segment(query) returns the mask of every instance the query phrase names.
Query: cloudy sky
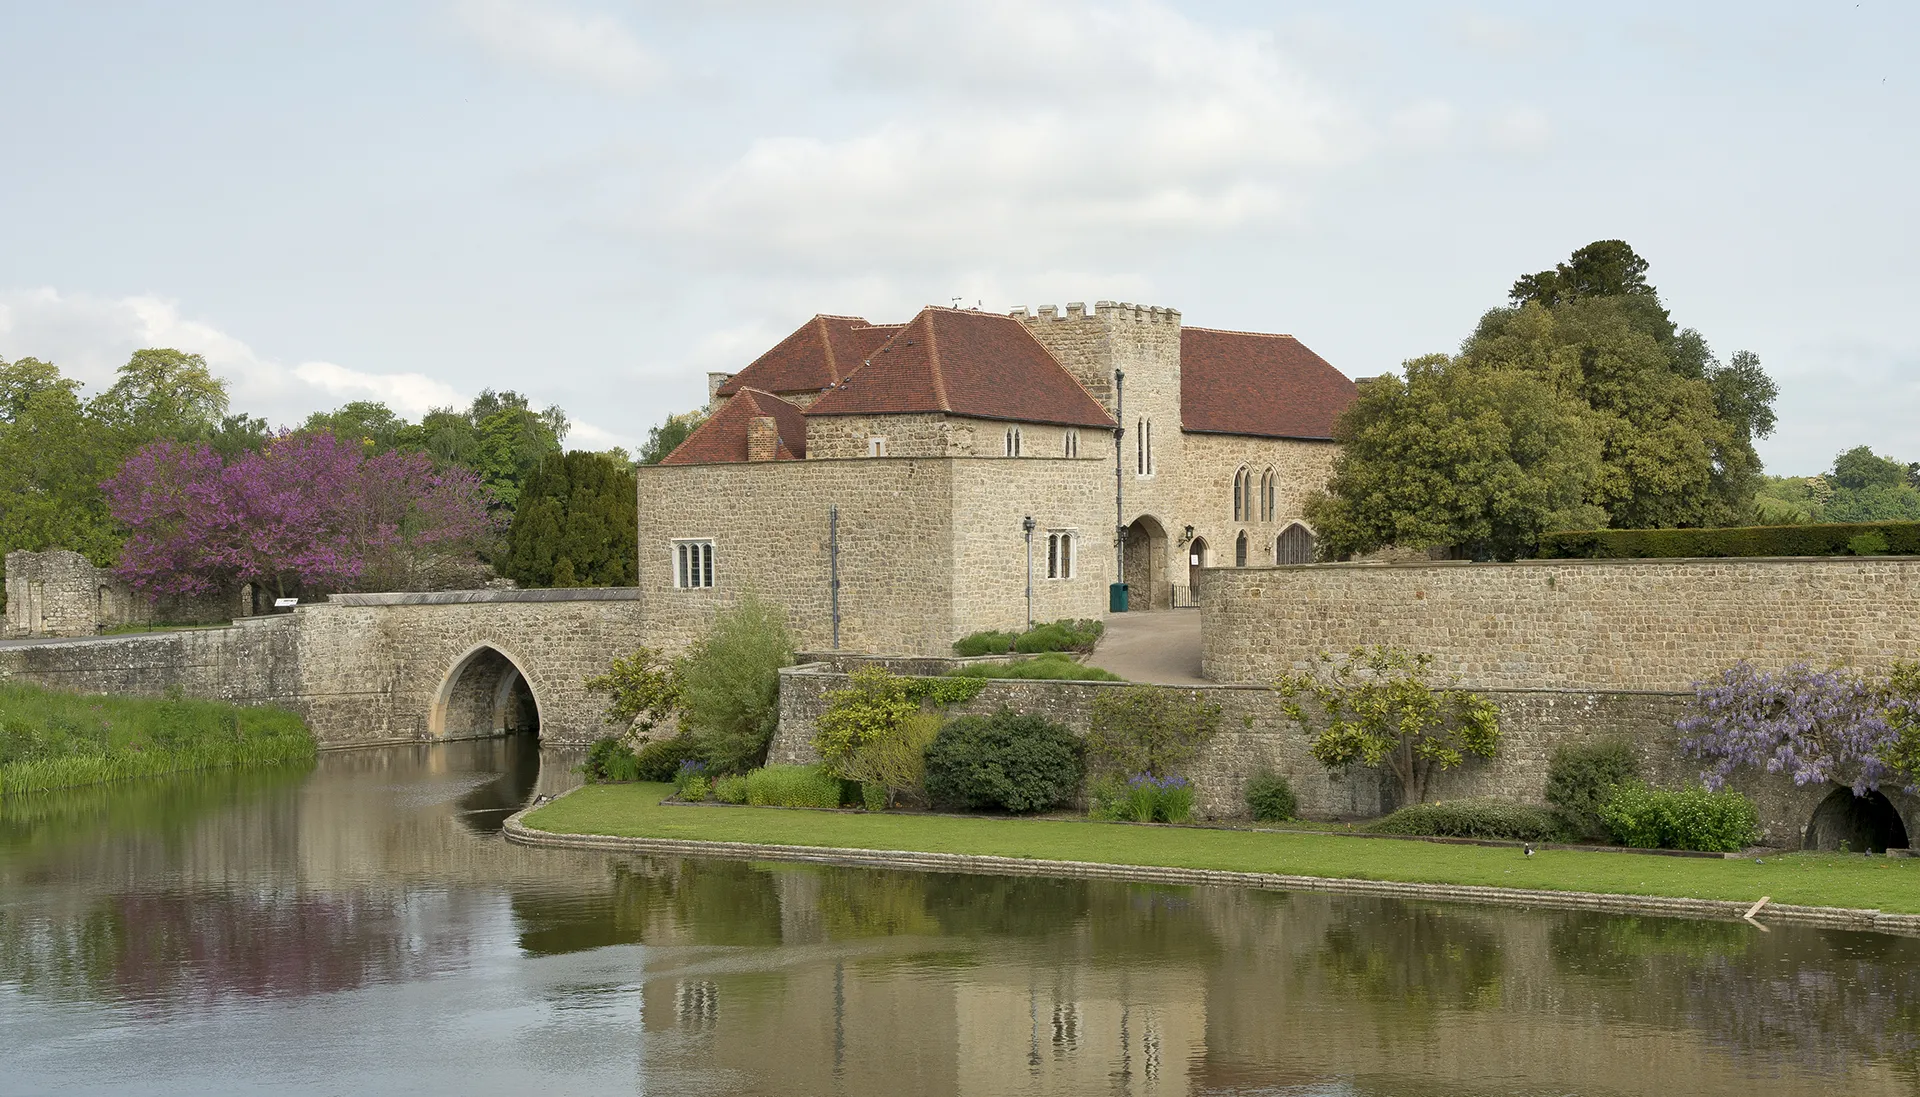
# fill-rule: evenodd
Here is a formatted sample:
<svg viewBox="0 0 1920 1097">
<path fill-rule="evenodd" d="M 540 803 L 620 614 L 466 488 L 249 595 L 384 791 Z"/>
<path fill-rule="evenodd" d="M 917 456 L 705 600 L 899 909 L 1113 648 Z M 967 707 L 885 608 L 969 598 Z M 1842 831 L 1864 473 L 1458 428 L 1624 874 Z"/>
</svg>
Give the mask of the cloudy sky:
<svg viewBox="0 0 1920 1097">
<path fill-rule="evenodd" d="M 1920 191 L 1919 5 L 1885 3 L 1345 4 L 1078 2 L 621 3 L 610 0 L 355 3 L 0 4 L 8 104 L 0 115 L 0 357 L 47 357 L 96 387 L 138 346 L 197 350 L 232 381 L 236 406 L 284 423 L 353 398 L 381 398 L 409 416 L 491 385 L 568 408 L 579 446 L 633 445 L 661 416 L 702 402 L 705 370 L 738 368 L 815 311 L 898 321 L 926 302 L 1006 307 L 1110 298 L 1179 307 L 1190 324 L 1295 333 L 1351 376 L 1378 374 L 1419 353 L 1451 349 L 1514 280 L 1597 238 L 1624 237 L 1642 253 L 1677 320 L 1704 332 L 1721 356 L 1753 349 L 1782 385 L 1780 430 L 1762 449 L 1774 472 L 1813 473 L 1856 443 L 1920 461 Z"/>
</svg>

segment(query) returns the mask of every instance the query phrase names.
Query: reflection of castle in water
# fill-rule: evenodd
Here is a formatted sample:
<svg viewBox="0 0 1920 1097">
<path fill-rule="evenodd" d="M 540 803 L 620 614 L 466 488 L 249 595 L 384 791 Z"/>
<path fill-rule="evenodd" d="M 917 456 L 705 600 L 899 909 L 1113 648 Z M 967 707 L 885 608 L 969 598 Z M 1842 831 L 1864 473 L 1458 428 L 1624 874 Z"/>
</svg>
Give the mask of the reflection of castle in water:
<svg viewBox="0 0 1920 1097">
<path fill-rule="evenodd" d="M 675 1077 L 698 1076 L 705 1090 L 756 1093 L 1206 1093 L 1346 1085 L 1353 1093 L 1474 1090 L 1704 1093 L 1796 1092 L 1913 1093 L 1917 1050 L 1911 1018 L 1920 1006 L 1920 942 L 1889 937 L 1561 912 L 1532 912 L 1252 891 L 607 856 L 510 846 L 492 833 L 502 809 L 565 785 L 564 763 L 539 761 L 506 740 L 326 755 L 310 778 L 225 774 L 116 797 L 0 809 L 0 979 L 31 994 L 132 1004 L 143 1013 L 182 1013 L 229 996 L 292 997 L 430 977 L 505 954 L 537 959 L 609 945 L 647 945 L 601 994 L 639 995 L 642 1031 L 634 1035 L 650 1090 Z"/>
</svg>

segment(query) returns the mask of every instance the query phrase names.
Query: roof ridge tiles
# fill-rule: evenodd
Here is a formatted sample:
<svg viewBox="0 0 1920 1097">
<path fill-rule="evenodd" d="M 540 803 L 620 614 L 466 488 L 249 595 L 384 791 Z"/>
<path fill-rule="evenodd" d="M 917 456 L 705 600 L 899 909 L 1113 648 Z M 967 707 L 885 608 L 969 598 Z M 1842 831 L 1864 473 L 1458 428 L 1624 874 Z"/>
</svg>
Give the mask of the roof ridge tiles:
<svg viewBox="0 0 1920 1097">
<path fill-rule="evenodd" d="M 1298 339 L 1295 335 L 1289 333 L 1259 332 L 1236 329 L 1224 329 L 1193 325 L 1183 325 L 1181 330 L 1208 332 L 1219 334 L 1240 335 L 1268 338 Z"/>
</svg>

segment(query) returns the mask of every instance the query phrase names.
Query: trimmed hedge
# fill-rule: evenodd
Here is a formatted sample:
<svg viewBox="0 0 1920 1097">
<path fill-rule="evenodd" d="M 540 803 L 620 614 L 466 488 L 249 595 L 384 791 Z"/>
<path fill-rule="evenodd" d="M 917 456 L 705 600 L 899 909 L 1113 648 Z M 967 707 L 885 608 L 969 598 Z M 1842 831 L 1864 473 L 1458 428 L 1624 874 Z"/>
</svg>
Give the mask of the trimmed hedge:
<svg viewBox="0 0 1920 1097">
<path fill-rule="evenodd" d="M 1729 528 L 1565 531 L 1543 534 L 1536 557 L 1544 559 L 1618 559 L 1728 557 L 1821 557 L 1871 554 L 1920 555 L 1920 522 L 1877 522 Z"/>
<path fill-rule="evenodd" d="M 1555 841 L 1563 836 L 1562 826 L 1552 811 L 1533 805 L 1487 798 L 1476 798 L 1411 805 L 1398 810 L 1367 828 L 1372 833 L 1444 837 L 1538 841 Z"/>
</svg>

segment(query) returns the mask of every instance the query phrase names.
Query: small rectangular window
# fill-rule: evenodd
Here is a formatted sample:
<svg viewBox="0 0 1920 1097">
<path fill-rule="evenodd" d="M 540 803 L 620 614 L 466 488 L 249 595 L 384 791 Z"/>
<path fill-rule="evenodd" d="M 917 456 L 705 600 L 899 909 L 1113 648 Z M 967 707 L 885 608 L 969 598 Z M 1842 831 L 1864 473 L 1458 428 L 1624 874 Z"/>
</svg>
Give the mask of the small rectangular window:
<svg viewBox="0 0 1920 1097">
<path fill-rule="evenodd" d="M 679 589 L 698 589 L 714 587 L 714 546 L 712 540 L 684 540 L 674 542 L 673 555 L 675 587 Z"/>
<path fill-rule="evenodd" d="M 868 456 L 873 457 L 887 457 L 887 439 L 883 436 L 869 437 L 869 445 Z"/>
</svg>

